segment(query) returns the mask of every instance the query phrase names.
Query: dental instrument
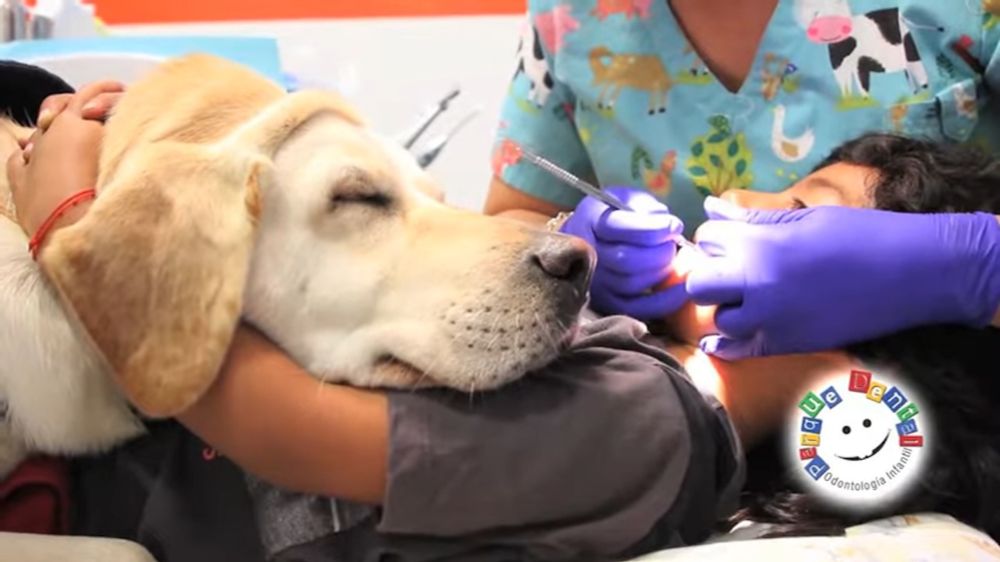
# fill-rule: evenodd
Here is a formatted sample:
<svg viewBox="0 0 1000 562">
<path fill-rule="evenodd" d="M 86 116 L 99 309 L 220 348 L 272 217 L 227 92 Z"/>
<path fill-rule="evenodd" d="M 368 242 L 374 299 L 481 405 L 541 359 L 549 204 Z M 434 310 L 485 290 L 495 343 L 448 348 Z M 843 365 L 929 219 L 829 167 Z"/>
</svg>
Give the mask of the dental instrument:
<svg viewBox="0 0 1000 562">
<path fill-rule="evenodd" d="M 28 39 L 28 11 L 22 0 L 11 0 L 10 4 L 11 10 L 12 32 L 13 41 Z"/>
<path fill-rule="evenodd" d="M 99 21 L 96 16 L 96 9 L 93 2 L 85 3 L 81 0 L 36 0 L 33 12 L 33 19 L 39 17 L 47 18 L 50 23 L 40 24 L 50 29 L 46 36 L 37 38 L 56 38 L 60 39 L 97 37 L 101 35 Z M 46 29 L 39 29 L 44 34 Z"/>
<path fill-rule="evenodd" d="M 428 147 L 416 156 L 418 164 L 423 168 L 427 167 L 436 160 L 448 142 L 463 128 L 482 112 L 482 107 L 476 107 L 464 117 L 445 134 L 439 136 L 428 143 Z"/>
<path fill-rule="evenodd" d="M 522 148 L 519 151 L 520 157 L 546 172 L 553 177 L 617 210 L 632 211 L 627 205 L 616 197 L 581 179 L 547 159 Z"/>
<path fill-rule="evenodd" d="M 0 43 L 13 41 L 13 17 L 11 3 L 7 0 L 0 0 Z"/>
<path fill-rule="evenodd" d="M 548 159 L 521 148 L 519 153 L 521 157 L 563 182 L 617 210 L 632 211 L 626 204 L 613 195 L 579 178 Z M 681 234 L 672 239 L 678 246 L 686 248 L 704 256 L 703 250 L 699 246 L 688 240 Z"/>
<path fill-rule="evenodd" d="M 37 40 L 49 39 L 52 38 L 54 30 L 54 21 L 49 17 L 35 13 L 31 18 L 30 35 L 30 39 Z"/>
<path fill-rule="evenodd" d="M 420 116 L 413 130 L 404 136 L 401 143 L 405 149 L 411 149 L 414 145 L 430 126 L 441 114 L 449 108 L 449 104 L 462 92 L 458 86 L 454 86 L 443 98 L 434 105 L 426 109 Z"/>
</svg>

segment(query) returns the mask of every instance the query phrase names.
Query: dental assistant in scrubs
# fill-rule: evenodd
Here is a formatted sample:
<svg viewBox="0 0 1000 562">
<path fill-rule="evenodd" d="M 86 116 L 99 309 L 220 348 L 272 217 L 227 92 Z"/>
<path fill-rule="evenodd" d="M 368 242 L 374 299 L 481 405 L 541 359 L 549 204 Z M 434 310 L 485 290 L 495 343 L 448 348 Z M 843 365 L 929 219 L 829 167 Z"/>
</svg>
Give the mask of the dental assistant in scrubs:
<svg viewBox="0 0 1000 562">
<path fill-rule="evenodd" d="M 811 171 L 834 147 L 865 132 L 880 131 L 977 145 L 992 152 L 1000 150 L 1000 111 L 994 91 L 1000 84 L 1000 3 L 988 0 L 599 0 L 532 0 L 522 33 L 516 72 L 503 110 L 493 160 L 494 177 L 485 210 L 543 224 L 587 239 L 600 256 L 590 298 L 595 310 L 647 319 L 664 318 L 691 297 L 701 304 L 720 304 L 716 319 L 720 333 L 702 340 L 704 351 L 728 358 L 828 349 L 927 323 L 1000 324 L 1000 218 L 984 214 L 901 215 L 869 210 L 820 207 L 747 212 L 714 196 L 737 190 L 778 191 Z M 562 184 L 517 157 L 521 147 L 542 155 L 575 174 L 612 188 L 635 212 L 617 211 Z M 706 252 L 685 283 L 662 289 L 676 251 L 676 236 L 693 234 L 708 216 L 696 239 Z M 795 252 L 799 244 L 822 251 Z"/>
</svg>

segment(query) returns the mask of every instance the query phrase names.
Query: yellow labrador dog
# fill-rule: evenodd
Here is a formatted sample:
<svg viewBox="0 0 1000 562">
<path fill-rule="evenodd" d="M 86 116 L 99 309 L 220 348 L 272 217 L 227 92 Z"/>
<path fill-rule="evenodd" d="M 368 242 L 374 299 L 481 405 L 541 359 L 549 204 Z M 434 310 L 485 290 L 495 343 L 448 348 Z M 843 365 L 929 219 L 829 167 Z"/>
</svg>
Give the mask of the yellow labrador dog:
<svg viewBox="0 0 1000 562">
<path fill-rule="evenodd" d="M 168 62 L 129 89 L 106 126 L 95 204 L 80 222 L 54 233 L 38 258 L 49 284 L 27 254 L 25 236 L 11 220 L 0 218 L 0 397 L 7 405 L 5 432 L 0 438 L 0 470 L 27 449 L 66 454 L 102 449 L 142 431 L 118 388 L 147 416 L 172 416 L 194 403 L 214 380 L 240 317 L 258 327 L 319 379 L 368 386 L 446 386 L 465 391 L 496 388 L 553 359 L 573 327 L 584 300 L 595 258 L 583 241 L 532 229 L 518 223 L 449 208 L 438 200 L 436 184 L 405 151 L 373 133 L 343 100 L 326 92 L 289 93 L 247 69 L 213 57 L 195 55 Z"/>
</svg>

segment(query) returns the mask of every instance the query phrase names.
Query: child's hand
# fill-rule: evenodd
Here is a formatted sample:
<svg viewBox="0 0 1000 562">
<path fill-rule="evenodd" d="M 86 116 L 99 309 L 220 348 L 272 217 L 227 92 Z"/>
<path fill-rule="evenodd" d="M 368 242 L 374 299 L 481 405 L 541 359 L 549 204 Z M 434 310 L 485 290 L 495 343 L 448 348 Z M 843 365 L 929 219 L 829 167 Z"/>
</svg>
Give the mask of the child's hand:
<svg viewBox="0 0 1000 562">
<path fill-rule="evenodd" d="M 15 153 L 6 164 L 18 221 L 28 235 L 33 235 L 58 205 L 76 192 L 93 187 L 97 179 L 100 145 L 104 128 L 99 121 L 86 119 L 83 109 L 96 100 L 107 103 L 108 95 L 121 91 L 121 84 L 104 82 L 92 85 L 71 96 L 54 96 L 43 103 L 43 111 L 47 109 L 39 129 L 27 142 L 20 153 Z M 86 211 L 87 205 L 81 204 L 65 213 L 53 227 L 57 228 L 76 222 Z"/>
<path fill-rule="evenodd" d="M 47 130 L 55 118 L 72 104 L 79 109 L 80 116 L 85 119 L 100 121 L 105 121 L 125 91 L 125 86 L 119 82 L 111 81 L 103 81 L 88 85 L 76 94 L 58 94 L 47 97 L 40 106 L 37 123 L 38 128 L 43 131 Z"/>
<path fill-rule="evenodd" d="M 22 154 L 14 154 L 8 162 L 8 171 L 17 220 L 28 235 L 33 235 L 58 205 L 73 194 L 94 186 L 97 176 L 98 160 L 103 128 L 99 122 L 84 120 L 72 112 L 64 112 L 58 116 L 44 134 L 34 134 Z M 81 204 L 65 214 L 55 227 L 71 224 L 81 217 L 85 210 Z"/>
</svg>

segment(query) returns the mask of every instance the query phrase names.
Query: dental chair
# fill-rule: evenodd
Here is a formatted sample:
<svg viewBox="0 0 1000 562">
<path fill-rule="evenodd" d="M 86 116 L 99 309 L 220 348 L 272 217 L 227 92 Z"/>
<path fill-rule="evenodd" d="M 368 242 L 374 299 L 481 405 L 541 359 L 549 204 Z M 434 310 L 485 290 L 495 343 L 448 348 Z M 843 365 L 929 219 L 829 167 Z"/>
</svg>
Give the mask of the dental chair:
<svg viewBox="0 0 1000 562">
<path fill-rule="evenodd" d="M 8 533 L 0 532 L 0 560 L 7 562 L 156 562 L 152 555 L 141 545 L 128 541 L 113 539 Z"/>
<path fill-rule="evenodd" d="M 932 562 L 1000 562 L 1000 546 L 986 534 L 942 514 L 925 513 L 894 517 L 870 522 L 847 529 L 844 536 L 826 537 L 797 537 L 753 540 L 754 534 L 738 530 L 729 535 L 713 539 L 703 545 L 662 551 L 636 559 L 631 562 L 683 562 L 729 560 L 745 562 Z"/>
<path fill-rule="evenodd" d="M 1000 546 L 985 534 L 960 523 L 948 516 L 936 514 L 920 514 L 896 517 L 869 523 L 849 529 L 844 537 L 804 537 L 752 540 L 739 531 L 698 546 L 666 550 L 636 559 L 631 562 L 697 562 L 723 560 L 738 560 L 742 562 L 799 562 L 806 560 L 813 562 L 924 562 L 937 561 L 960 562 L 1000 562 Z M 0 560 L 23 562 L 157 562 L 147 550 L 138 544 L 124 540 L 0 533 Z"/>
</svg>

